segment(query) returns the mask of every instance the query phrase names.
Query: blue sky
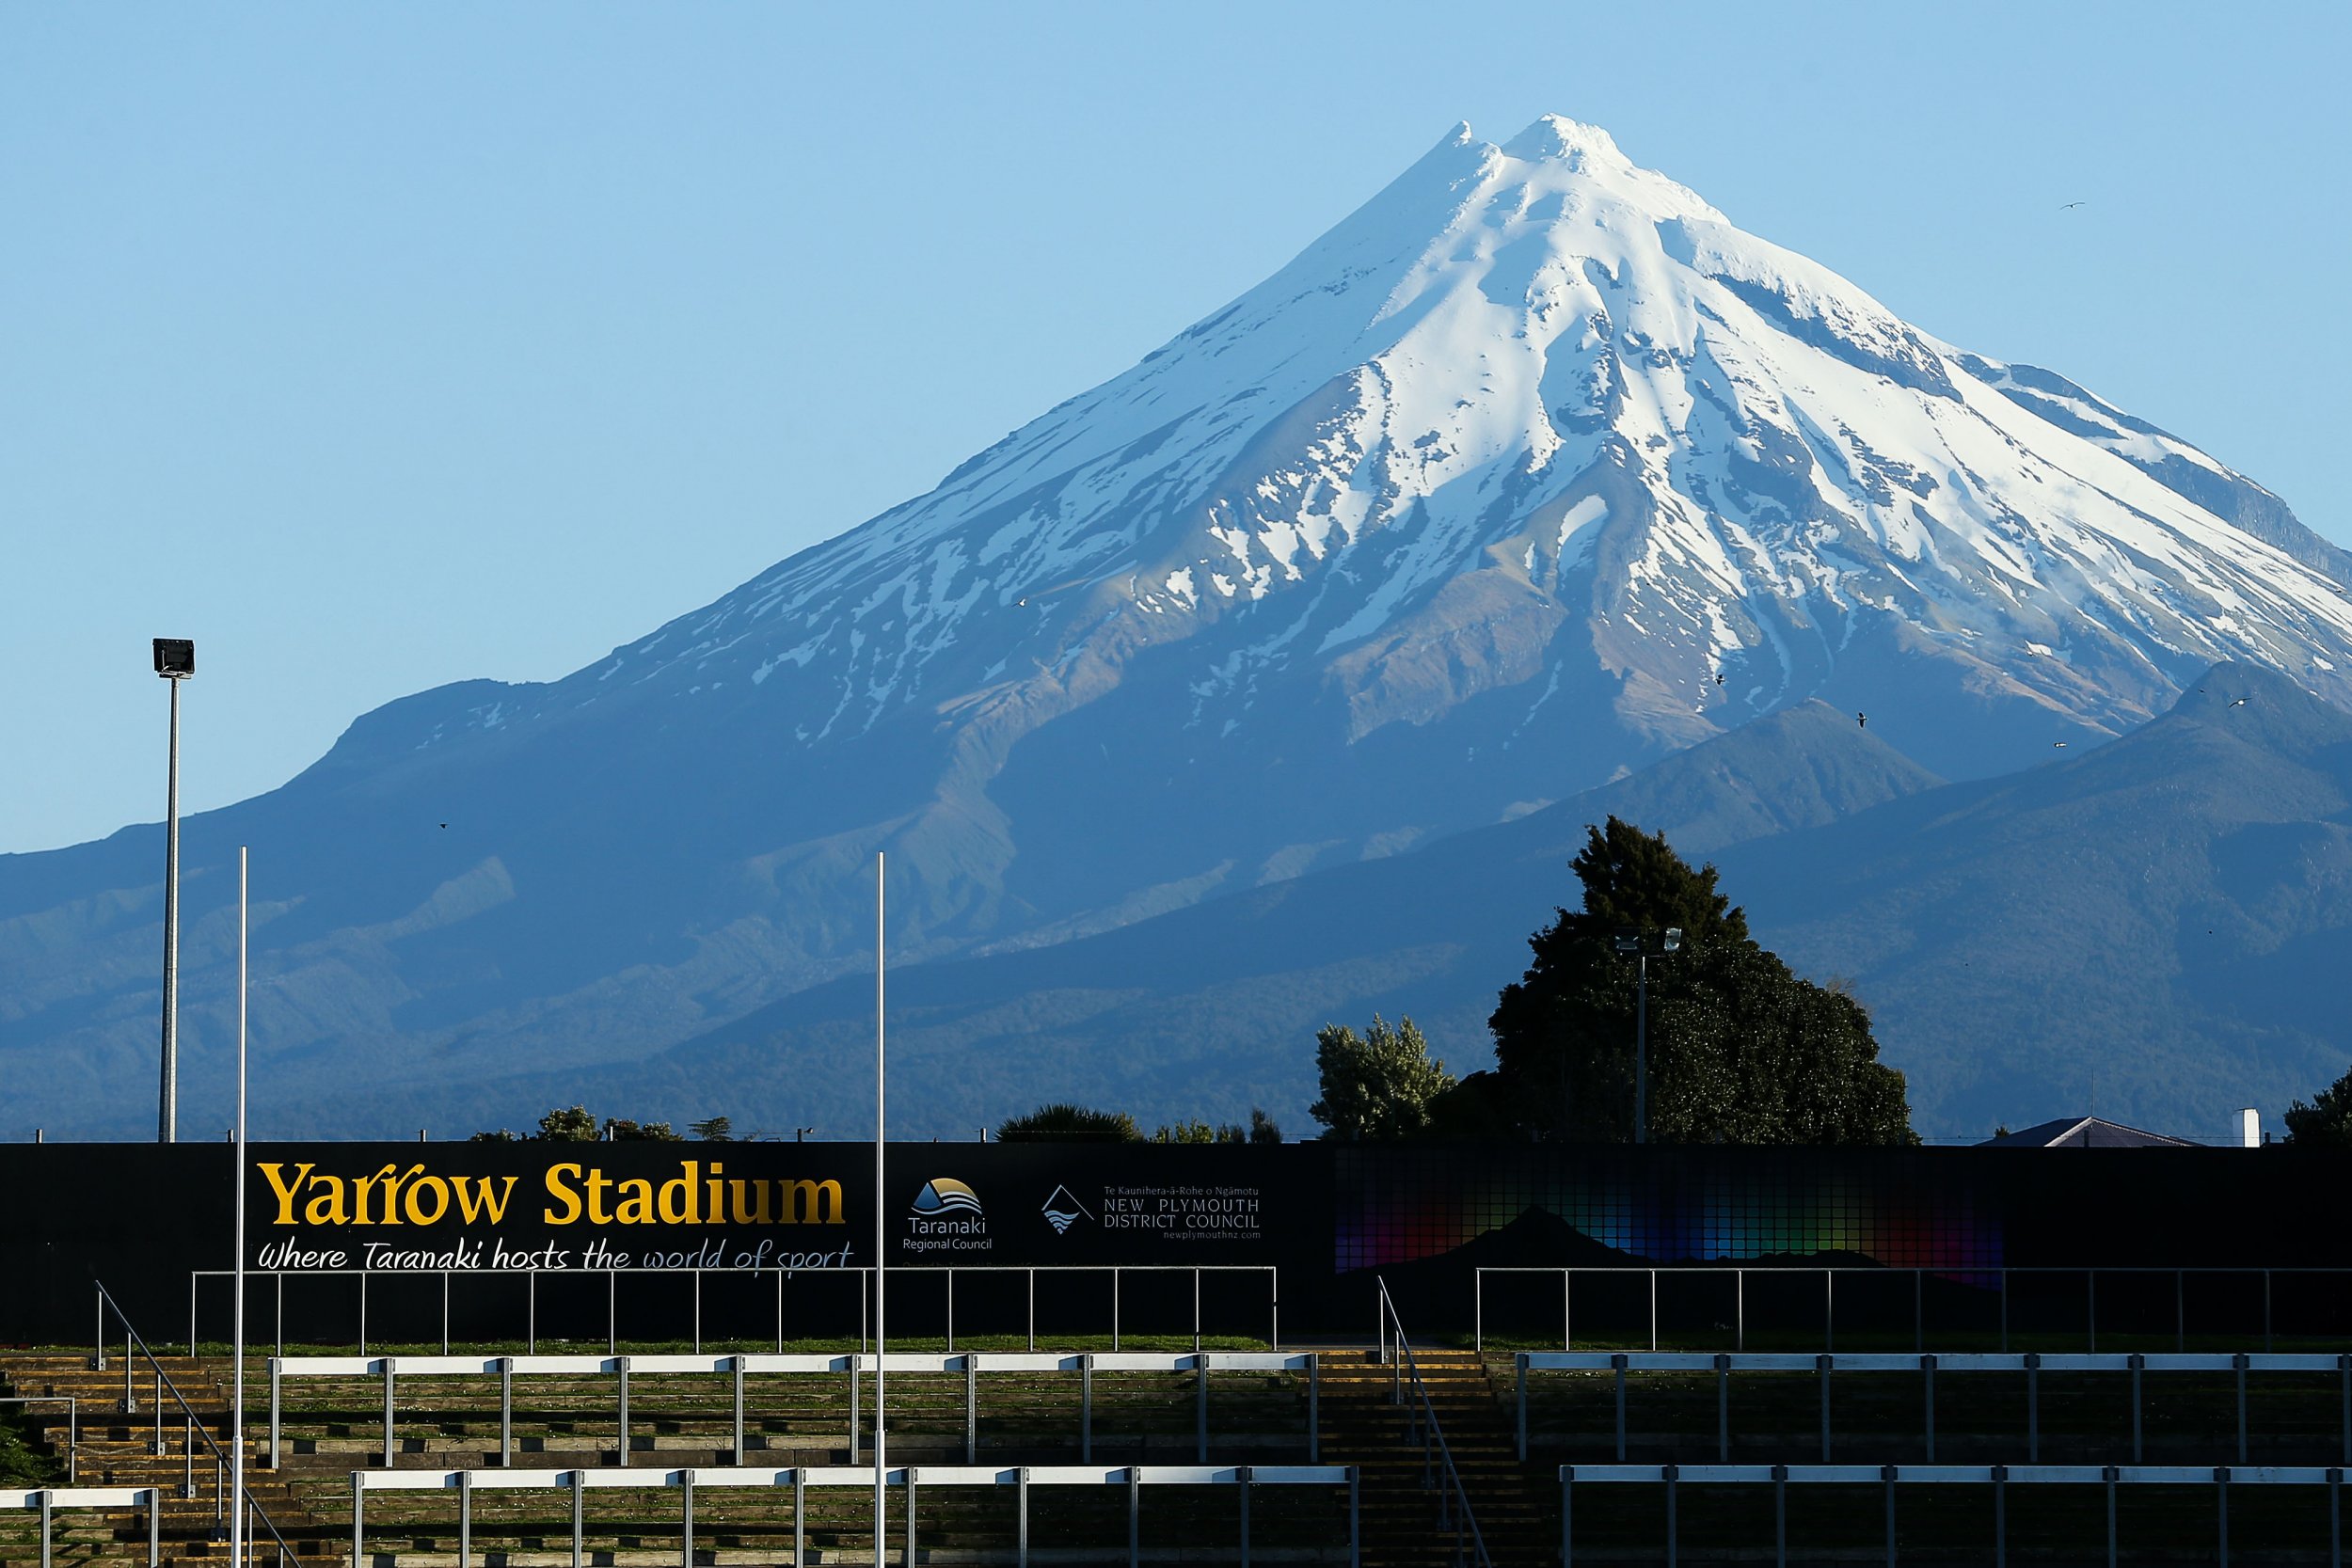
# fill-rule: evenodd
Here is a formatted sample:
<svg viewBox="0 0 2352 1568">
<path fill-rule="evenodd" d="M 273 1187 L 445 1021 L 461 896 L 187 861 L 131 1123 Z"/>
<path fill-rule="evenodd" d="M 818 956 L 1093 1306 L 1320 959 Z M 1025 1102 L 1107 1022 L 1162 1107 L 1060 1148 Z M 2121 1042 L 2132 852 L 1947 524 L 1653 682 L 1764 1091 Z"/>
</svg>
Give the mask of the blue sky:
<svg viewBox="0 0 2352 1568">
<path fill-rule="evenodd" d="M 2352 541 L 2340 433 L 2347 415 L 2343 7 L 1557 5 L 1468 9 L 1358 2 L 1341 6 L 456 6 L 6 7 L 0 13 L 0 851 L 62 845 L 161 816 L 163 691 L 147 669 L 150 636 L 197 637 L 201 669 L 187 695 L 184 804 L 199 810 L 275 786 L 319 756 L 355 715 L 402 693 L 462 677 L 556 677 L 912 493 L 1024 420 L 1113 372 L 1267 274 L 1463 119 L 1498 140 L 1547 111 L 1596 121 L 1749 229 L 1841 271 L 1925 329 L 1976 351 L 2055 367 L 2268 483 L 2323 533 Z"/>
</svg>

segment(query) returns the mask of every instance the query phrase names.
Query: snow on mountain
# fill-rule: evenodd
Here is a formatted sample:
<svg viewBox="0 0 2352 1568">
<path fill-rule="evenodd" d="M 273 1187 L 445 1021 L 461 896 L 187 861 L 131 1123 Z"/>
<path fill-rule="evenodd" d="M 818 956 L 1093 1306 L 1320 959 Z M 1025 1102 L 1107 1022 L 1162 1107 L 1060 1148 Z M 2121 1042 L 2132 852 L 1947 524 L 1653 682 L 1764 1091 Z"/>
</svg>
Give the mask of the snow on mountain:
<svg viewBox="0 0 2352 1568">
<path fill-rule="evenodd" d="M 548 1048 L 622 1057 L 684 1037 L 856 962 L 866 940 L 855 864 L 889 847 L 912 955 L 1041 943 L 1522 814 L 1764 715 L 1822 697 L 1944 776 L 1983 776 L 2142 722 L 2218 659 L 2259 661 L 2339 702 L 2352 701 L 2347 562 L 2256 483 L 2049 372 L 1969 356 L 1914 328 L 1835 273 L 1751 235 L 1589 126 L 1548 117 L 1500 147 L 1458 130 L 1276 275 L 1113 379 L 1041 415 L 912 499 L 555 684 L 447 687 L 378 709 L 288 789 L 218 815 L 220 828 L 276 837 L 293 894 L 276 958 L 312 1016 L 286 1043 L 375 1040 L 388 1077 L 465 1050 L 486 1069 Z M 152 875 L 133 841 L 0 863 L 0 980 L 19 980 L 0 1047 L 147 1052 L 131 953 L 151 941 L 151 905 L 105 895 Z M 407 835 L 411 816 L 462 831 Z"/>
<path fill-rule="evenodd" d="M 1566 662 L 1605 671 L 1616 717 L 1656 746 L 1678 745 L 1836 686 L 1846 662 L 1899 651 L 1924 686 L 2047 710 L 2050 733 L 2107 732 L 2160 710 L 2185 674 L 2222 657 L 2255 657 L 2329 689 L 2352 631 L 2334 551 L 2300 530 L 2267 539 L 2216 514 L 2241 479 L 2204 454 L 2045 372 L 1964 355 L 1908 325 L 1842 277 L 1740 230 L 1687 188 L 1631 164 L 1600 129 L 1549 117 L 1499 148 L 1460 130 L 1279 273 L 1111 381 L 1049 412 L 965 464 L 931 492 L 808 552 L 538 696 L 559 707 L 639 681 L 683 692 L 747 681 L 813 746 L 865 731 L 902 708 L 1025 709 L 1017 728 L 1102 695 L 1146 651 L 1186 643 L 1187 727 L 1216 736 L 1248 725 L 1267 684 L 1307 675 L 1337 689 L 1353 739 L 1390 722 L 1421 723 L 1476 690 L 1520 686 L 1531 722 Z"/>
</svg>

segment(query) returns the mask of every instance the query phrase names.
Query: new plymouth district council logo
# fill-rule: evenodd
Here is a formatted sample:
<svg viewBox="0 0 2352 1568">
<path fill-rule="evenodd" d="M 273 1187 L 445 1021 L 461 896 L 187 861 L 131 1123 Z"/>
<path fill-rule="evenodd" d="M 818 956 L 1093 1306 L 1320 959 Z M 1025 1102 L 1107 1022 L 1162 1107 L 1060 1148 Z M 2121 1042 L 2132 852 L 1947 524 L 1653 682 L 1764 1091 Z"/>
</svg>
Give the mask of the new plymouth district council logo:
<svg viewBox="0 0 2352 1568">
<path fill-rule="evenodd" d="M 974 1190 L 964 1182 L 951 1178 L 935 1178 L 926 1183 L 911 1206 L 917 1214 L 937 1215 L 955 1211 L 967 1212 L 975 1215 L 984 1215 L 982 1205 Z"/>
<path fill-rule="evenodd" d="M 1080 1217 L 1092 1218 L 1091 1214 L 1079 1204 L 1065 1186 L 1058 1185 L 1041 1207 L 1042 1216 L 1058 1235 L 1066 1235 L 1071 1226 Z"/>
</svg>

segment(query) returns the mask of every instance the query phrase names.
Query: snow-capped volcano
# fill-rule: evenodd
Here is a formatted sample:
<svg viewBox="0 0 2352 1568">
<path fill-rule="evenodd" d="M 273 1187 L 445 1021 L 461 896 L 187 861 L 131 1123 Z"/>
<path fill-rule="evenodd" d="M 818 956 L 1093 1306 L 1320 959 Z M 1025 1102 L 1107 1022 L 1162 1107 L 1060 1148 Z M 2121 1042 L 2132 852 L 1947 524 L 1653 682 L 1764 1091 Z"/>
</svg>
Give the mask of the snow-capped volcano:
<svg viewBox="0 0 2352 1568">
<path fill-rule="evenodd" d="M 2217 463 L 2053 375 L 1965 355 L 1908 325 L 1842 277 L 1739 230 L 1690 190 L 1630 163 L 1603 130 L 1549 117 L 1499 148 L 1460 130 L 1278 275 L 1104 385 L 1061 405 L 966 463 L 932 492 L 808 552 L 543 695 L 558 706 L 618 684 L 750 682 L 802 742 L 820 746 L 914 708 L 978 717 L 1018 705 L 1017 729 L 1099 697 L 1148 652 L 1179 647 L 1184 708 L 1154 718 L 1215 738 L 1296 715 L 1267 689 L 1311 683 L 1342 705 L 1351 741 L 1391 723 L 1425 724 L 1478 693 L 1518 688 L 1517 719 L 1534 728 L 1561 686 L 1593 687 L 1642 746 L 1673 747 L 1820 692 L 1876 695 L 1889 722 L 1961 696 L 1973 710 L 1964 740 L 1943 713 L 1913 729 L 1933 762 L 1980 770 L 2077 730 L 2103 732 L 2159 711 L 2184 677 L 2221 657 L 2252 657 L 2340 691 L 2352 622 L 2331 548 L 2301 531 L 2263 539 L 2226 514 L 2276 501 Z M 1984 755 L 1977 712 L 2012 708 L 2013 744 Z"/>
<path fill-rule="evenodd" d="M 856 862 L 891 848 L 911 952 L 1036 943 L 1521 813 L 1770 712 L 1822 696 L 1947 776 L 1999 771 L 2145 721 L 2217 659 L 2255 660 L 2352 702 L 2352 564 L 2252 482 L 2051 372 L 1967 355 L 1915 329 L 1827 269 L 1741 231 L 1690 190 L 1631 163 L 1599 129 L 1549 117 L 1499 147 L 1459 130 L 1269 279 L 1111 380 L 1033 420 L 915 498 L 553 685 L 446 687 L 379 709 L 287 789 L 215 816 L 278 838 L 297 891 L 274 935 L 283 988 L 321 997 L 318 1021 L 283 1043 L 370 1038 L 389 1078 L 462 1039 L 485 1073 L 551 1043 L 602 1056 L 644 1052 L 835 971 L 866 951 Z M 90 1020 L 144 981 L 43 934 L 0 955 L 25 985 L 0 1046 L 64 1039 L 151 1050 L 146 1028 Z M 101 897 L 153 874 L 119 835 L 120 872 L 37 856 L 0 865 L 0 915 L 97 932 L 125 950 L 150 939 L 146 907 Z"/>
</svg>

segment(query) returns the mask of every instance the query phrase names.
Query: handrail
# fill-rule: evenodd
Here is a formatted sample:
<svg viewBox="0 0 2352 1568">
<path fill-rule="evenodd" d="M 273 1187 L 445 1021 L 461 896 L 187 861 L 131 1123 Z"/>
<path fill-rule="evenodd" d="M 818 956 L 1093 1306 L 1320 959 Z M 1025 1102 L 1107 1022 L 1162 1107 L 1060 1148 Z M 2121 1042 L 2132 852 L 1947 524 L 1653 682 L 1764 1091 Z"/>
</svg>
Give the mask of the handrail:
<svg viewBox="0 0 2352 1568">
<path fill-rule="evenodd" d="M 1648 1349 L 1658 1352 L 1658 1277 L 1733 1276 L 1733 1350 L 1744 1350 L 1745 1293 L 1747 1277 L 1788 1279 L 1818 1275 L 1822 1279 L 1824 1349 L 1835 1351 L 1836 1278 L 1844 1275 L 1882 1280 L 1909 1278 L 1912 1286 L 1915 1351 L 1926 1353 L 1925 1282 L 1929 1278 L 1998 1292 L 2000 1350 L 2008 1351 L 2010 1275 L 2081 1276 L 2085 1282 L 2085 1350 L 2097 1352 L 2099 1277 L 2103 1275 L 2146 1279 L 2172 1276 L 2176 1351 L 2187 1352 L 2187 1280 L 2192 1276 L 2258 1276 L 2263 1283 L 2263 1346 L 2267 1353 L 2274 1344 L 2273 1300 L 2275 1275 L 2352 1275 L 2352 1266 L 2173 1265 L 2013 1265 L 1763 1264 L 1708 1261 L 1672 1264 L 1482 1265 L 1473 1270 L 1473 1349 L 1484 1349 L 1484 1291 L 1487 1275 L 1560 1275 L 1563 1351 L 1572 1351 L 1572 1285 L 1578 1275 L 1648 1278 Z"/>
<path fill-rule="evenodd" d="M 1452 1525 L 1454 1534 L 1454 1560 L 1458 1568 L 1464 1563 L 1463 1547 L 1465 1529 L 1478 1568 L 1494 1568 L 1461 1480 L 1392 1300 L 1382 1278 L 1378 1279 L 1380 1316 L 1380 1350 L 1383 1359 L 1400 1368 L 1393 1402 L 1404 1404 L 1402 1378 L 1408 1374 L 1422 1408 L 1416 1424 L 1423 1423 L 1424 1487 L 1431 1484 L 1431 1449 L 1433 1442 L 1451 1497 L 1441 1496 L 1439 1528 Z M 1452 1522 L 1446 1516 L 1449 1501 L 1459 1513 Z"/>
<path fill-rule="evenodd" d="M 687 1276 L 692 1279 L 691 1336 L 696 1354 L 703 1350 L 702 1279 L 705 1275 L 772 1276 L 775 1282 L 774 1334 L 778 1354 L 787 1339 L 784 1284 L 794 1276 L 856 1278 L 861 1291 L 859 1349 L 866 1350 L 873 1268 L 778 1263 L 753 1265 L 682 1265 L 654 1268 L 616 1266 L 555 1270 L 526 1268 L 409 1270 L 354 1267 L 255 1270 L 248 1274 L 273 1280 L 277 1300 L 273 1313 L 275 1352 L 282 1356 L 285 1347 L 284 1280 L 355 1277 L 358 1280 L 358 1353 L 368 1354 L 368 1282 L 371 1277 L 441 1280 L 440 1342 L 445 1354 L 451 1351 L 451 1288 L 453 1277 L 523 1278 L 527 1287 L 524 1335 L 527 1354 L 537 1354 L 536 1286 L 542 1273 L 564 1280 L 603 1276 L 608 1286 L 608 1354 L 620 1354 L 616 1281 L 621 1277 Z M 961 1264 L 910 1267 L 909 1274 L 941 1277 L 945 1280 L 946 1339 L 952 1354 L 956 1340 L 955 1283 L 958 1274 L 1023 1275 L 1027 1278 L 1025 1333 L 1029 1351 L 1037 1351 L 1036 1283 L 1038 1275 L 1108 1275 L 1111 1288 L 1109 1324 L 1113 1351 L 1120 1350 L 1120 1284 L 1125 1274 L 1172 1274 L 1192 1275 L 1194 1351 L 1204 1348 L 1200 1280 L 1204 1274 L 1265 1275 L 1268 1288 L 1268 1346 L 1279 1348 L 1279 1266 L 1275 1264 Z M 233 1269 L 189 1269 L 189 1354 L 195 1354 L 198 1324 L 198 1288 L 200 1280 L 233 1278 Z"/>
<path fill-rule="evenodd" d="M 110 1307 L 122 1328 L 126 1349 L 125 1366 L 126 1411 L 135 1412 L 135 1398 L 130 1393 L 133 1370 L 127 1355 L 134 1346 L 152 1370 L 158 1387 L 168 1391 L 184 1415 L 189 1436 L 200 1436 L 216 1465 L 216 1496 L 224 1494 L 231 1463 L 128 1318 L 126 1312 L 100 1280 L 92 1278 L 99 1299 L 100 1334 L 95 1363 L 103 1370 L 105 1312 Z M 246 1484 L 239 1484 L 239 1502 L 266 1528 L 278 1545 L 280 1568 L 291 1559 L 298 1565 L 300 1558 Z M 158 1443 L 162 1441 L 162 1411 L 159 1405 L 154 1415 Z M 243 1443 L 243 1433 L 232 1433 L 232 1440 Z M 192 1465 L 194 1449 L 187 1449 Z"/>
</svg>

